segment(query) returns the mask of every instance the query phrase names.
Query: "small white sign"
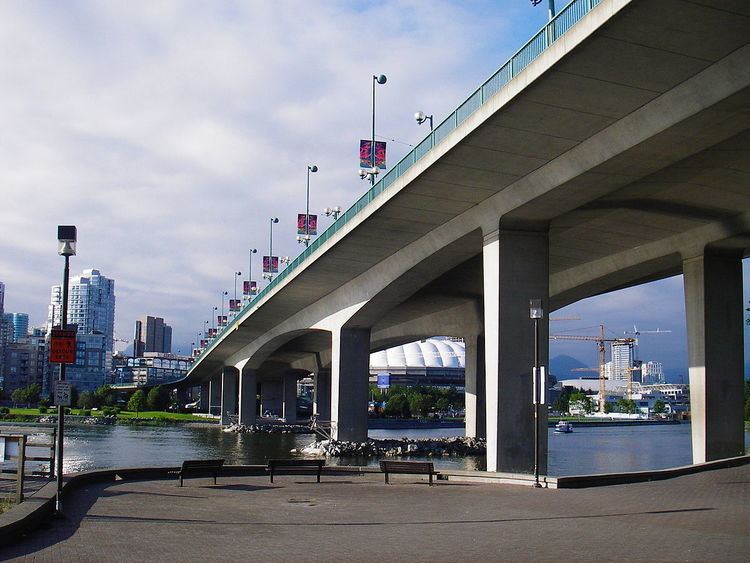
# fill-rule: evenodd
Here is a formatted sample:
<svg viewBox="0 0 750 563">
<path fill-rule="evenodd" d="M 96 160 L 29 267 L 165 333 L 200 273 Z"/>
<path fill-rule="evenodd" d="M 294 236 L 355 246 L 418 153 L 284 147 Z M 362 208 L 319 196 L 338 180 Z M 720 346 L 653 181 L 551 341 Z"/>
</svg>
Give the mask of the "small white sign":
<svg viewBox="0 0 750 563">
<path fill-rule="evenodd" d="M 54 403 L 59 406 L 71 406 L 71 390 L 72 386 L 70 382 L 66 381 L 55 381 Z"/>
</svg>

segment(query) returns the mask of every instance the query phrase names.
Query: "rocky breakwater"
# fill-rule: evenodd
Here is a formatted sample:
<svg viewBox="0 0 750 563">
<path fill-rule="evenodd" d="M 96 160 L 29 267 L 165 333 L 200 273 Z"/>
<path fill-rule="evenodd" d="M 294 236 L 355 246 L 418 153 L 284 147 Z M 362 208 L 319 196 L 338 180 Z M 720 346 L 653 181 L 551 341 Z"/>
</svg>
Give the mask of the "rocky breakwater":
<svg viewBox="0 0 750 563">
<path fill-rule="evenodd" d="M 310 434 L 314 433 L 309 426 L 305 425 L 289 424 L 266 424 L 246 425 L 245 424 L 232 424 L 222 429 L 223 432 L 232 433 L 259 433 Z"/>
<path fill-rule="evenodd" d="M 377 440 L 371 439 L 364 442 L 334 441 L 326 440 L 312 443 L 302 449 L 301 453 L 309 455 L 323 455 L 331 457 L 373 457 L 406 456 L 431 457 L 438 456 L 477 456 L 486 454 L 486 440 L 481 438 L 461 437 L 451 437 L 449 438 L 423 439 L 391 439 Z"/>
<path fill-rule="evenodd" d="M 117 420 L 117 416 L 85 416 L 65 415 L 64 420 L 66 424 L 93 425 L 111 425 L 115 424 Z M 57 416 L 40 416 L 37 420 L 38 423 L 53 424 L 57 422 Z"/>
</svg>

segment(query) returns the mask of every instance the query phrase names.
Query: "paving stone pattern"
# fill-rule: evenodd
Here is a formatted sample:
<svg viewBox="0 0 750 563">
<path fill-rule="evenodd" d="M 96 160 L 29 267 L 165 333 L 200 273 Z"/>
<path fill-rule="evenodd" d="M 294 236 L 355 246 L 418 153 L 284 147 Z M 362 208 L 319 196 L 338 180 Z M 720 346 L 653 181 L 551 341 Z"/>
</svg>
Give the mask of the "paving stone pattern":
<svg viewBox="0 0 750 563">
<path fill-rule="evenodd" d="M 265 477 L 222 477 L 215 487 L 210 479 L 190 478 L 182 489 L 173 480 L 93 484 L 72 494 L 67 503 L 67 518 L 34 532 L 13 546 L 0 547 L 0 560 L 57 561 L 338 561 L 637 560 L 687 560 L 748 561 L 750 557 L 750 465 L 696 474 L 665 481 L 576 490 L 539 490 L 517 486 L 439 482 L 431 488 L 417 476 L 394 476 L 394 484 L 384 486 L 381 475 L 353 476 L 325 476 L 318 486 L 312 476 L 289 475 L 278 477 L 272 486 Z"/>
</svg>

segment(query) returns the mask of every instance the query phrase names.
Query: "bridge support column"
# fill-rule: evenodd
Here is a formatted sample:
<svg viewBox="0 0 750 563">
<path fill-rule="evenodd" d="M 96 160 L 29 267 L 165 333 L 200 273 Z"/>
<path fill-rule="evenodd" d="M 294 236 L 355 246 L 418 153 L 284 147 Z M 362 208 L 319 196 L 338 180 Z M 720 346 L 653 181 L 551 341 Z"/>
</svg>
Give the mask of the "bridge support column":
<svg viewBox="0 0 750 563">
<path fill-rule="evenodd" d="M 221 425 L 230 425 L 230 420 L 229 416 L 236 414 L 237 406 L 237 394 L 238 370 L 233 367 L 225 367 L 222 372 L 221 399 Z"/>
<path fill-rule="evenodd" d="M 212 376 L 209 382 L 209 413 L 213 415 L 217 415 L 221 413 L 221 397 L 222 393 L 221 389 L 222 381 L 221 373 L 216 375 Z"/>
<path fill-rule="evenodd" d="M 283 386 L 281 380 L 265 380 L 261 382 L 261 412 L 264 416 L 268 412 L 273 415 L 282 416 L 283 412 Z"/>
<path fill-rule="evenodd" d="M 486 434 L 485 418 L 486 410 L 485 390 L 484 341 L 484 336 L 471 335 L 464 338 L 465 344 L 465 436 L 485 438 Z"/>
<path fill-rule="evenodd" d="M 200 385 L 200 411 L 206 413 L 210 412 L 210 382 L 202 382 Z"/>
<path fill-rule="evenodd" d="M 354 328 L 333 330 L 332 347 L 331 400 L 331 417 L 334 439 L 339 440 L 363 441 L 367 440 L 370 337 L 370 328 Z"/>
<path fill-rule="evenodd" d="M 501 230 L 485 235 L 483 248 L 485 348 L 487 461 L 487 471 L 532 473 L 534 466 L 534 408 L 532 404 L 532 370 L 534 358 L 534 334 L 533 323 L 529 317 L 529 300 L 542 299 L 546 316 L 540 321 L 539 341 L 540 365 L 548 366 L 549 253 L 547 232 Z M 539 431 L 539 474 L 547 474 L 547 408 L 540 408 Z"/>
<path fill-rule="evenodd" d="M 239 422 L 244 425 L 254 425 L 257 421 L 257 376 L 256 371 L 245 366 L 240 372 L 239 383 Z"/>
<path fill-rule="evenodd" d="M 315 373 L 314 384 L 314 413 L 321 420 L 330 420 L 331 414 L 331 371 L 326 369 L 320 369 Z"/>
<path fill-rule="evenodd" d="M 297 373 L 291 372 L 284 375 L 283 380 L 283 417 L 287 424 L 295 424 L 297 420 Z"/>
<path fill-rule="evenodd" d="M 741 259 L 737 256 L 729 256 L 706 250 L 702 256 L 685 259 L 683 263 L 688 344 L 693 463 L 699 463 L 744 454 L 743 411 L 743 288 Z"/>
</svg>

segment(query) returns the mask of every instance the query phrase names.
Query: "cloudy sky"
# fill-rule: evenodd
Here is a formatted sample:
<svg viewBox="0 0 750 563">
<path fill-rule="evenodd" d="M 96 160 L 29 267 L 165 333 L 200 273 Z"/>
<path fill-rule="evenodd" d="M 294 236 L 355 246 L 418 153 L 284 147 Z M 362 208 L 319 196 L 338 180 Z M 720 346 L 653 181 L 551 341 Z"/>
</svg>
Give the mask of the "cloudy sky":
<svg viewBox="0 0 750 563">
<path fill-rule="evenodd" d="M 413 121 L 413 112 L 421 108 L 441 120 L 545 23 L 546 8 L 523 0 L 471 1 L 298 2 L 288 1 L 7 1 L 0 3 L 0 219 L 0 280 L 6 283 L 6 312 L 29 312 L 32 326 L 44 324 L 51 285 L 60 281 L 63 260 L 56 255 L 56 225 L 76 224 L 79 235 L 78 255 L 71 261 L 74 274 L 93 266 L 116 281 L 116 335 L 129 340 L 134 320 L 144 314 L 163 316 L 174 328 L 174 346 L 185 353 L 225 291 L 234 292 L 234 271 L 247 272 L 249 247 L 267 252 L 269 217 L 280 217 L 274 233 L 274 254 L 294 256 L 301 250 L 295 239 L 295 213 L 304 210 L 306 166 L 315 163 L 321 170 L 312 177 L 311 211 L 335 205 L 346 208 L 368 188 L 357 176 L 357 141 L 369 135 L 372 74 L 387 74 L 388 84 L 378 88 L 378 134 L 389 140 L 389 162 L 395 162 L 427 133 Z M 677 278 L 576 304 L 560 314 L 580 314 L 581 322 L 553 324 L 553 330 L 605 323 L 618 333 L 630 326 L 673 329 L 674 333 L 642 340 L 642 354 L 676 368 L 686 365 L 681 279 Z M 555 343 L 552 354 L 569 353 L 592 365 L 595 361 L 594 345 Z"/>
</svg>

